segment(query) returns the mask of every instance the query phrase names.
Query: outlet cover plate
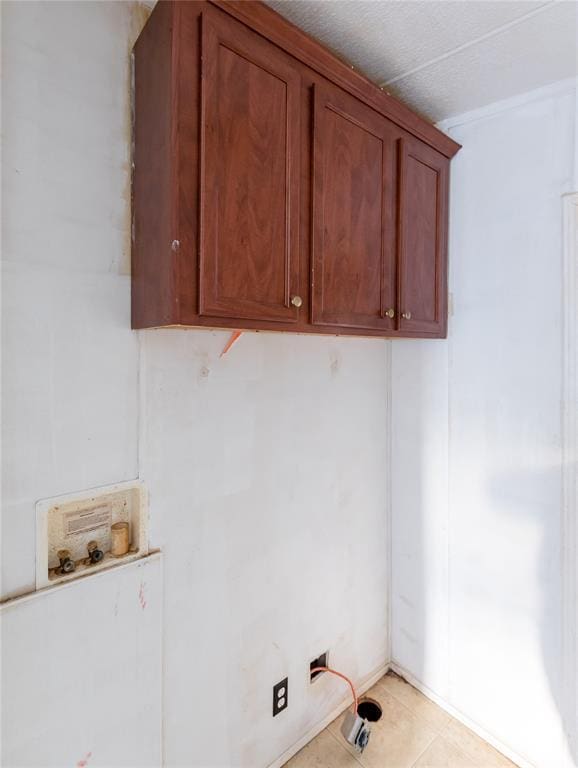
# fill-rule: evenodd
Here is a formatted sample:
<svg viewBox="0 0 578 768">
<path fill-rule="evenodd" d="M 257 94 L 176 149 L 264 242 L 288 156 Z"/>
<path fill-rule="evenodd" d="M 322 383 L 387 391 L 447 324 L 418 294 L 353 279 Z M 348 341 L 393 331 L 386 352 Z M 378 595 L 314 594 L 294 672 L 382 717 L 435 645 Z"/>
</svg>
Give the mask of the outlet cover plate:
<svg viewBox="0 0 578 768">
<path fill-rule="evenodd" d="M 277 683 L 273 688 L 273 717 L 277 716 L 281 712 L 288 707 L 288 678 L 286 678 Z"/>
</svg>

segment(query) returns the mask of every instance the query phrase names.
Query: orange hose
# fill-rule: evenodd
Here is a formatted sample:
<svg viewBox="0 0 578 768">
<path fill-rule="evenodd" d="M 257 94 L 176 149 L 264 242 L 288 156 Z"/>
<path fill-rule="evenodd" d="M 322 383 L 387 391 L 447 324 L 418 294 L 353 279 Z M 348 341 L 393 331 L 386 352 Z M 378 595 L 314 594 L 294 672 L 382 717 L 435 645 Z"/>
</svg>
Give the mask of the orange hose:
<svg viewBox="0 0 578 768">
<path fill-rule="evenodd" d="M 348 677 L 341 673 L 331 668 L 327 667 L 316 667 L 310 670 L 310 674 L 313 674 L 317 672 L 328 672 L 337 676 L 341 678 L 346 681 L 349 685 L 351 689 L 353 697 L 354 705 L 354 711 L 357 715 L 358 701 L 356 692 L 354 686 L 352 682 Z"/>
</svg>

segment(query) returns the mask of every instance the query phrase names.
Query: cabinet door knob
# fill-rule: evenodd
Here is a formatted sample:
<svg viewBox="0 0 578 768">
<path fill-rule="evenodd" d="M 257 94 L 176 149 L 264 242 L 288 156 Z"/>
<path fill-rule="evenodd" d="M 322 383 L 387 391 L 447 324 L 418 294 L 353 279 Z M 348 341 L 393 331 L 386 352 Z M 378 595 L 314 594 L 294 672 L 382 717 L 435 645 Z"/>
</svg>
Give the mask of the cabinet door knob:
<svg viewBox="0 0 578 768">
<path fill-rule="evenodd" d="M 410 311 L 402 313 L 402 318 L 405 319 L 410 320 L 412 316 Z"/>
<path fill-rule="evenodd" d="M 393 318 L 395 315 L 395 310 L 392 308 L 390 308 L 385 311 L 385 316 L 389 318 Z"/>
<path fill-rule="evenodd" d="M 301 307 L 303 302 L 301 297 L 297 295 L 296 295 L 291 298 L 291 303 L 294 307 L 298 308 Z"/>
</svg>

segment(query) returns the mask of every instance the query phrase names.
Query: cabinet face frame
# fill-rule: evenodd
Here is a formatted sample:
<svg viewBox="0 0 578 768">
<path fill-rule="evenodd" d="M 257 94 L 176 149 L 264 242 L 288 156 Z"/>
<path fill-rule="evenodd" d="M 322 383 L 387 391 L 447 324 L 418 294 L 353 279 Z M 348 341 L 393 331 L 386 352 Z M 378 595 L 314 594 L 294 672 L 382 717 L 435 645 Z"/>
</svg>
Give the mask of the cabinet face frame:
<svg viewBox="0 0 578 768">
<path fill-rule="evenodd" d="M 230 17 L 209 8 L 202 13 L 201 26 L 202 30 L 201 91 L 199 265 L 199 315 L 204 316 L 296 323 L 299 317 L 299 308 L 291 305 L 291 295 L 300 294 L 300 249 L 299 216 L 300 184 L 301 79 L 298 68 L 286 54 Z M 219 289 L 219 269 L 234 272 L 236 255 L 222 245 L 222 228 L 219 221 L 220 198 L 227 190 L 231 199 L 235 197 L 225 182 L 221 139 L 224 128 L 219 119 L 220 97 L 219 85 L 221 48 L 245 63 L 251 73 L 266 73 L 276 86 L 283 82 L 285 90 L 285 121 L 279 132 L 283 134 L 285 153 L 284 161 L 285 181 L 281 205 L 285 222 L 281 224 L 276 217 L 267 216 L 267 226 L 282 228 L 283 248 L 281 275 L 279 267 L 279 254 L 270 254 L 270 282 L 281 282 L 283 296 L 255 299 L 244 297 L 244 284 L 241 278 L 234 288 L 239 290 L 238 295 L 223 296 Z M 250 252 L 258 239 L 257 223 L 247 234 L 244 252 L 239 252 L 237 258 L 247 257 L 246 272 L 252 267 Z M 245 208 L 236 200 L 236 218 L 240 220 L 240 214 L 245 213 L 244 220 L 253 223 L 263 212 L 255 210 L 250 216 L 251 199 L 244 199 Z M 255 167 L 255 157 L 263 147 L 252 147 L 254 155 L 235 158 L 237 169 L 245 163 L 244 173 L 249 177 Z M 250 88 L 250 74 L 247 79 L 248 106 L 256 111 L 264 109 Z M 264 262 L 262 249 L 256 256 L 257 262 Z"/>
<path fill-rule="evenodd" d="M 311 270 L 311 321 L 314 326 L 335 326 L 354 329 L 379 330 L 392 333 L 396 326 L 396 257 L 395 253 L 396 199 L 396 137 L 393 127 L 388 121 L 365 104 L 334 87 L 315 84 L 313 102 L 312 215 Z M 379 269 L 379 304 L 374 314 L 348 308 L 335 313 L 326 308 L 328 288 L 325 280 L 326 243 L 329 238 L 325 214 L 332 201 L 327 197 L 334 192 L 334 206 L 338 205 L 339 195 L 343 190 L 328 188 L 326 174 L 327 162 L 331 162 L 328 151 L 329 118 L 330 114 L 343 121 L 381 144 L 380 192 L 379 209 Z M 353 217 L 351 206 L 340 212 L 345 217 Z M 360 258 L 360 269 L 365 268 L 367 259 Z M 351 193 L 351 204 L 359 202 Z M 369 216 L 376 210 L 365 209 Z M 391 317 L 386 313 L 392 310 L 395 316 Z M 368 164 L 364 171 L 371 170 Z M 334 219 L 341 215 L 338 211 Z M 340 295 L 347 291 L 346 286 Z"/>
<path fill-rule="evenodd" d="M 447 331 L 447 254 L 449 161 L 431 148 L 410 137 L 402 137 L 399 142 L 399 173 L 398 248 L 398 293 L 399 333 L 423 334 L 444 337 Z M 424 202 L 412 187 L 410 163 L 415 163 L 427 172 L 435 173 L 435 214 L 427 220 Z M 424 248 L 433 241 L 433 262 L 430 258 L 429 271 L 427 261 L 416 252 L 421 236 L 426 231 L 421 244 Z M 433 290 L 432 312 L 427 312 L 424 287 Z M 435 231 L 432 237 L 427 235 L 433 224 Z M 409 243 L 413 239 L 414 250 Z M 404 317 L 409 312 L 411 317 Z"/>
</svg>

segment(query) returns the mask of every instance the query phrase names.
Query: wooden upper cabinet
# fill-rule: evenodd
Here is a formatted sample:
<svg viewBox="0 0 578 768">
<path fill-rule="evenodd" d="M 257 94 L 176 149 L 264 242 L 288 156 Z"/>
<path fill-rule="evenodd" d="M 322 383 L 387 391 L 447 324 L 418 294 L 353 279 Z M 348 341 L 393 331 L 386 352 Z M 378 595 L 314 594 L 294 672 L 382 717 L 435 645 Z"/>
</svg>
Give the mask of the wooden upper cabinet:
<svg viewBox="0 0 578 768">
<path fill-rule="evenodd" d="M 356 99 L 336 88 L 315 87 L 314 110 L 312 240 L 312 322 L 316 325 L 327 325 L 351 328 L 393 330 L 395 326 L 396 285 L 395 280 L 395 223 L 396 177 L 395 135 L 389 121 Z"/>
<path fill-rule="evenodd" d="M 400 331 L 420 334 L 445 335 L 447 326 L 447 233 L 448 159 L 422 143 L 405 137 L 400 143 L 399 172 L 399 239 L 398 243 L 399 263 L 399 287 L 398 298 Z"/>
<path fill-rule="evenodd" d="M 199 313 L 206 316 L 289 322 L 297 320 L 299 309 L 290 303 L 299 292 L 300 266 L 299 258 L 300 108 L 300 75 L 292 60 L 276 47 L 231 18 L 208 8 L 202 15 L 202 28 L 200 246 Z"/>
<path fill-rule="evenodd" d="M 165 0 L 156 4 L 135 45 L 132 307 L 132 327 L 184 326 L 378 336 L 442 337 L 447 327 L 448 162 L 460 146 L 342 62 L 321 45 L 258 0 Z"/>
</svg>

